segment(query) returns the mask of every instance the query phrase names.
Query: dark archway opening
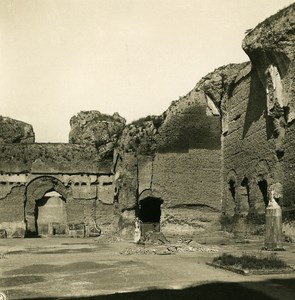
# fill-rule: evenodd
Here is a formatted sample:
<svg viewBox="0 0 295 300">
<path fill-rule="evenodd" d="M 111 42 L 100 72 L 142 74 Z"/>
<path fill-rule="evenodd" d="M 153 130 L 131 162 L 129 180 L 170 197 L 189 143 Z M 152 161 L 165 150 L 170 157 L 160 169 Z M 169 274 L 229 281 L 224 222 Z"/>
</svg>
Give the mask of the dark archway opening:
<svg viewBox="0 0 295 300">
<path fill-rule="evenodd" d="M 236 192 L 235 187 L 236 189 L 235 181 L 231 180 L 229 182 L 229 190 L 231 194 L 232 198 L 234 201 L 235 203 L 235 196 Z"/>
<path fill-rule="evenodd" d="M 267 181 L 263 179 L 264 180 L 258 181 L 258 185 L 263 197 L 263 200 L 266 207 L 268 204 L 268 185 Z"/>
<path fill-rule="evenodd" d="M 228 182 L 228 188 L 227 205 L 226 210 L 228 215 L 230 216 L 234 216 L 237 212 L 236 199 L 236 182 L 232 179 L 231 178 Z"/>
<path fill-rule="evenodd" d="M 141 236 L 144 237 L 147 233 L 148 232 L 160 232 L 160 227 L 161 209 L 161 205 L 164 201 L 160 198 L 148 196 L 139 202 L 139 210 L 138 215 L 141 225 L 140 224 Z"/>
<path fill-rule="evenodd" d="M 145 222 L 143 223 L 147 222 L 151 223 L 160 222 L 161 212 L 161 205 L 164 201 L 160 198 L 152 197 L 148 197 L 140 201 L 139 208 L 139 217 L 140 221 Z"/>
</svg>

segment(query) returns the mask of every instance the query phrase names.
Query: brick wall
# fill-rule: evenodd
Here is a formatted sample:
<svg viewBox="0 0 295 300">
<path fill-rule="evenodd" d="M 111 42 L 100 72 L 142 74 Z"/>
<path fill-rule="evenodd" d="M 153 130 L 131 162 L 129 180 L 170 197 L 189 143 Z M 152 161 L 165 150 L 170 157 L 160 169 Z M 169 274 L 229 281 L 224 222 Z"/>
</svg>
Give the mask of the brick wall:
<svg viewBox="0 0 295 300">
<path fill-rule="evenodd" d="M 274 172 L 277 162 L 274 143 L 267 113 L 265 90 L 261 83 L 256 72 L 253 71 L 238 82 L 234 88 L 232 97 L 225 103 L 228 122 L 228 130 L 222 138 L 222 166 L 223 188 L 223 208 L 228 214 L 241 213 L 247 214 L 249 209 L 257 212 L 261 210 L 264 212 L 265 207 L 262 194 L 258 185 L 258 181 L 266 180 L 269 186 L 274 180 Z M 233 181 L 235 190 L 235 200 L 233 199 L 232 194 L 229 190 L 229 181 Z M 249 185 L 249 198 L 248 200 L 246 186 Z M 248 180 L 248 183 L 244 182 Z"/>
<path fill-rule="evenodd" d="M 221 198 L 220 187 L 220 150 L 197 149 L 193 149 L 186 153 L 158 153 L 154 159 L 152 188 L 160 195 L 164 201 L 163 207 L 175 207 L 183 205 L 193 205 L 208 206 L 218 210 L 221 209 L 220 202 Z"/>
</svg>

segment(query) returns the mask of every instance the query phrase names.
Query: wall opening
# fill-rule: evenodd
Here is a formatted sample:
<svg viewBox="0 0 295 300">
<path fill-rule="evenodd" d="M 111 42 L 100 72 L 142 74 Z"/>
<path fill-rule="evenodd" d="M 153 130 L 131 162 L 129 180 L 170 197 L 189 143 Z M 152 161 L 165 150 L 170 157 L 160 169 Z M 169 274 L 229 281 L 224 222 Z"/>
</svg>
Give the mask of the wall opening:
<svg viewBox="0 0 295 300">
<path fill-rule="evenodd" d="M 55 224 L 54 217 L 58 218 L 59 214 L 50 213 L 50 206 L 54 206 L 54 205 L 62 207 L 61 211 L 63 211 L 64 221 L 66 218 L 66 208 L 65 201 L 71 194 L 62 182 L 56 178 L 51 176 L 41 176 L 34 179 L 27 185 L 26 190 L 26 196 L 24 204 L 24 219 L 26 223 L 26 232 L 25 237 L 35 237 L 39 235 L 41 231 L 41 224 L 47 223 L 48 232 L 52 235 L 53 231 L 52 226 Z M 42 208 L 45 212 L 48 208 L 49 213 L 48 215 L 52 214 L 52 220 L 47 222 L 43 221 L 47 218 L 42 218 Z M 58 203 L 53 204 L 54 200 L 47 201 L 49 197 L 50 198 L 56 196 L 60 199 L 55 201 Z M 55 232 L 64 231 L 66 227 L 64 225 L 62 230 L 56 228 Z M 44 224 L 44 229 L 46 226 Z M 60 220 L 57 222 L 60 223 Z"/>
<path fill-rule="evenodd" d="M 229 190 L 233 201 L 235 202 L 236 190 L 236 188 L 235 181 L 231 180 L 229 182 Z"/>
<path fill-rule="evenodd" d="M 145 198 L 139 202 L 139 213 L 138 217 L 141 222 L 141 233 L 143 237 L 148 231 L 160 232 L 161 205 L 164 201 L 160 198 L 150 196 Z"/>
<path fill-rule="evenodd" d="M 45 194 L 42 198 L 35 201 L 35 222 L 37 234 L 46 236 L 49 235 L 62 235 L 66 234 L 67 215 L 66 214 L 66 202 L 64 198 L 58 193 L 54 191 Z"/>
<path fill-rule="evenodd" d="M 153 197 L 148 197 L 140 201 L 139 214 L 139 219 L 143 222 L 160 222 L 161 212 L 161 204 L 163 203 L 162 199 Z"/>
<path fill-rule="evenodd" d="M 258 185 L 261 192 L 262 196 L 265 206 L 265 208 L 268 204 L 268 185 L 267 181 L 263 179 L 263 180 L 258 181 Z"/>
<path fill-rule="evenodd" d="M 235 180 L 231 179 L 229 179 L 228 184 L 227 201 L 226 208 L 226 212 L 228 216 L 234 216 L 236 213 L 237 208 L 236 205 L 236 184 Z"/>
</svg>

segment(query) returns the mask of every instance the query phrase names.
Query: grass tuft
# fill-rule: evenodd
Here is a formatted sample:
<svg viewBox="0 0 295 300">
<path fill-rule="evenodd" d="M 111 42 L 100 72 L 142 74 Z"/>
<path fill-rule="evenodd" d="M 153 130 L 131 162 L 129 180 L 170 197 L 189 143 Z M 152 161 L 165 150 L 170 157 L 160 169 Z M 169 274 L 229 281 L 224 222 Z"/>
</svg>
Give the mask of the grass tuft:
<svg viewBox="0 0 295 300">
<path fill-rule="evenodd" d="M 244 254 L 240 257 L 231 255 L 232 254 L 227 254 L 223 253 L 222 255 L 213 259 L 213 262 L 219 264 L 223 266 L 233 266 L 244 269 L 254 270 L 269 269 L 267 270 L 274 269 L 283 269 L 288 267 L 286 263 L 283 260 L 272 254 L 272 255 L 262 257 L 258 257 L 254 255 L 248 255 Z"/>
</svg>

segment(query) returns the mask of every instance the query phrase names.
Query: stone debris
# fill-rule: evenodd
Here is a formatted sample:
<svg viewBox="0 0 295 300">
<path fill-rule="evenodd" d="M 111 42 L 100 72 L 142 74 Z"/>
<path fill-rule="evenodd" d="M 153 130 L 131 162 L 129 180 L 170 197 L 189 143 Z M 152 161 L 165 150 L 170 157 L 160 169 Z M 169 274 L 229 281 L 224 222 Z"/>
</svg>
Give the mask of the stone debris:
<svg viewBox="0 0 295 300">
<path fill-rule="evenodd" d="M 219 252 L 219 248 L 215 246 L 208 246 L 202 245 L 194 241 L 190 240 L 181 240 L 175 244 L 170 244 L 169 246 L 165 245 L 152 245 L 154 246 L 146 245 L 137 245 L 130 247 L 126 248 L 119 253 L 125 255 L 148 255 L 152 254 L 161 255 L 168 255 L 180 253 L 197 252 L 201 252 L 212 253 Z"/>
<path fill-rule="evenodd" d="M 165 244 L 170 242 L 166 239 L 166 238 L 162 232 L 158 232 L 148 231 L 144 236 L 140 238 L 140 243 L 144 243 L 161 244 Z"/>
<path fill-rule="evenodd" d="M 100 243 L 113 243 L 118 242 L 123 240 L 124 239 L 119 236 L 120 235 L 113 233 L 115 234 L 104 234 L 100 236 L 95 238 L 94 240 Z"/>
<path fill-rule="evenodd" d="M 213 252 L 211 253 L 217 252 L 219 251 L 218 247 L 212 246 L 206 246 L 199 244 L 195 242 L 192 242 L 192 244 L 186 245 L 182 245 L 179 247 L 177 247 L 177 251 L 181 253 L 188 252 Z"/>
</svg>

